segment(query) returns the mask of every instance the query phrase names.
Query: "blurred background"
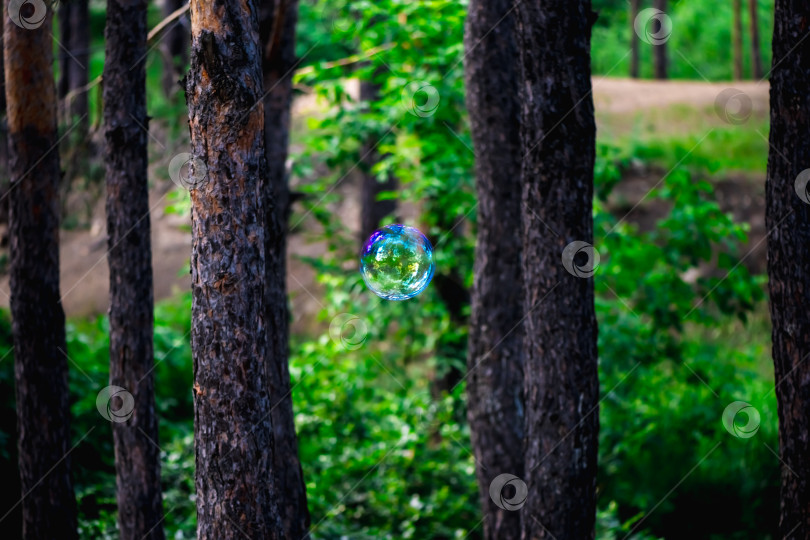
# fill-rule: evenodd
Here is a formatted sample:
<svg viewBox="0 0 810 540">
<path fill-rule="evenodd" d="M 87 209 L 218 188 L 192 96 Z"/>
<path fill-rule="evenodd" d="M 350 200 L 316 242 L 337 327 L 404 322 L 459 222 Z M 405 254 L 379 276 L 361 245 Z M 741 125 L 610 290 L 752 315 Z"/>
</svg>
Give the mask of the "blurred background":
<svg viewBox="0 0 810 540">
<path fill-rule="evenodd" d="M 464 0 L 300 0 L 289 175 L 293 198 L 288 254 L 288 286 L 292 308 L 291 371 L 299 444 L 315 538 L 480 538 L 481 517 L 465 410 L 464 375 L 476 221 L 474 158 L 464 100 Z M 671 34 L 662 48 L 638 39 L 632 23 L 645 1 L 594 0 L 593 85 L 598 129 L 594 244 L 602 259 L 595 278 L 601 388 L 598 539 L 624 538 L 643 520 L 630 538 L 761 539 L 777 538 L 779 468 L 776 413 L 765 285 L 764 185 L 768 148 L 768 81 L 773 0 L 670 1 Z M 55 24 L 55 67 L 62 104 L 63 225 L 61 251 L 61 287 L 66 309 L 74 442 L 80 442 L 71 455 L 83 538 L 116 538 L 112 427 L 96 412 L 95 397 L 108 383 L 108 292 L 99 75 L 103 68 L 105 1 L 91 0 L 86 30 L 90 43 L 77 54 L 85 80 L 71 86 L 70 28 Z M 180 80 L 187 70 L 188 15 L 152 41 L 147 61 L 155 311 L 156 397 L 159 420 L 167 537 L 195 538 L 192 370 L 190 343 L 190 205 L 187 191 L 170 180 L 169 161 L 188 149 L 187 109 Z M 366 289 L 358 271 L 359 247 L 378 224 L 403 222 L 421 229 L 435 246 L 436 276 L 424 294 L 405 302 L 383 302 Z M 0 477 L 6 479 L 0 498 L 4 530 L 20 530 L 18 479 L 7 276 L 0 283 Z M 747 401 L 761 413 L 760 430 L 751 438 L 733 438 L 720 423 L 724 407 L 736 400 Z M 150 28 L 184 3 L 168 0 L 150 5 Z M 4 140 L 0 152 L 0 175 L 7 185 Z M 9 257 L 3 224 L 2 273 Z"/>
</svg>

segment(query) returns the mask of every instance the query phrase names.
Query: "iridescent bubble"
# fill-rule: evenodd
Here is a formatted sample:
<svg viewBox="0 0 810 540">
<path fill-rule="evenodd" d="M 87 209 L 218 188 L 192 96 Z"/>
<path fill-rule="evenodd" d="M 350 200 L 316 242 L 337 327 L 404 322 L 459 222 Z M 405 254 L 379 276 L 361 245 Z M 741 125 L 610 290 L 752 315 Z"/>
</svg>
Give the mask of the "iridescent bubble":
<svg viewBox="0 0 810 540">
<path fill-rule="evenodd" d="M 376 294 L 382 298 L 390 300 L 404 300 L 416 296 L 426 288 L 434 274 L 433 247 L 427 238 L 416 228 L 398 224 L 386 226 L 373 233 L 364 246 L 361 254 L 360 271 L 367 286 Z"/>
</svg>

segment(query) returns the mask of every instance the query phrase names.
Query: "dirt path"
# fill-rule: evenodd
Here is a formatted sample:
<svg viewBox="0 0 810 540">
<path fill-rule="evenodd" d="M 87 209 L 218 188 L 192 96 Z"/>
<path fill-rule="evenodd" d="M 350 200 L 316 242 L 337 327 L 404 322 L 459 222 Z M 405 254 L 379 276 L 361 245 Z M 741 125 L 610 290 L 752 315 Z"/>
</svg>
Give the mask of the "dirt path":
<svg viewBox="0 0 810 540">
<path fill-rule="evenodd" d="M 594 78 L 594 98 L 601 137 L 629 133 L 641 118 L 647 129 L 661 133 L 678 131 L 690 127 L 672 120 L 673 116 L 683 116 L 683 106 L 705 117 L 721 91 L 731 86 L 751 96 L 755 115 L 768 114 L 768 84 L 746 82 L 722 83 L 638 81 L 626 79 L 604 79 Z M 61 286 L 65 311 L 68 316 L 92 316 L 106 312 L 108 308 L 108 275 L 103 207 L 103 202 L 97 208 L 90 230 L 63 231 L 61 249 Z M 153 263 L 156 301 L 190 288 L 189 262 L 190 254 L 190 237 L 187 220 L 163 211 L 167 203 L 164 196 L 168 186 L 160 182 L 150 195 L 152 227 Z M 300 326 L 305 317 L 318 311 L 320 307 L 312 269 L 296 258 L 302 255 L 318 255 L 323 246 L 305 241 L 305 223 L 290 238 L 288 287 L 291 293 L 296 320 Z M 340 212 L 350 230 L 358 231 L 359 209 L 354 179 L 348 178 L 338 190 L 343 196 Z M 307 97 L 296 102 L 295 113 L 299 117 L 315 106 Z M 0 305 L 8 307 L 8 276 L 0 279 Z M 666 114 L 667 109 L 676 113 Z"/>
</svg>

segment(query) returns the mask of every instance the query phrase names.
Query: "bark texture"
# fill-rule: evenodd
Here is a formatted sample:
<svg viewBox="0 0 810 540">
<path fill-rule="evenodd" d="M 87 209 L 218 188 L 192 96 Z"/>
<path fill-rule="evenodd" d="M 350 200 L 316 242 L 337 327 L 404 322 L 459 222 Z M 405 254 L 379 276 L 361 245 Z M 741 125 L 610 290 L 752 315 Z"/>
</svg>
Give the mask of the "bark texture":
<svg viewBox="0 0 810 540">
<path fill-rule="evenodd" d="M 206 163 L 208 180 L 192 192 L 192 347 L 194 362 L 195 438 L 198 533 L 199 539 L 285 538 L 279 507 L 283 506 L 275 485 L 274 437 L 266 362 L 268 358 L 267 323 L 264 305 L 265 261 L 265 202 L 262 197 L 262 179 L 267 175 L 264 151 L 264 107 L 262 101 L 262 48 L 259 41 L 257 4 L 252 0 L 241 2 L 192 0 L 190 8 L 192 34 L 191 61 L 186 93 L 189 110 L 192 155 Z"/>
<path fill-rule="evenodd" d="M 667 43 L 665 42 L 653 46 L 654 68 L 655 78 L 664 80 L 668 78 L 668 62 Z M 667 11 L 667 0 L 654 0 L 654 7 L 666 13 Z"/>
<path fill-rule="evenodd" d="M 501 509 L 490 497 L 489 488 L 494 478 L 505 473 L 522 476 L 524 471 L 522 450 L 524 430 L 523 370 L 523 294 L 521 272 L 521 169 L 519 80 L 520 70 L 512 0 L 471 0 L 465 30 L 467 107 L 469 111 L 476 162 L 476 184 L 478 199 L 478 223 L 468 351 L 467 412 L 476 462 L 476 471 L 484 517 L 484 537 L 489 540 L 512 540 L 520 538 L 520 512 Z"/>
<path fill-rule="evenodd" d="M 58 15 L 61 47 L 57 48 L 59 55 L 60 77 L 58 87 L 58 94 L 60 99 L 64 99 L 68 93 L 84 86 L 88 83 L 89 39 L 90 41 L 88 0 L 66 0 L 60 3 Z M 79 128 L 82 133 L 86 133 L 88 121 L 84 116 L 88 111 L 88 101 L 87 92 L 78 92 L 68 103 L 64 103 L 65 112 L 70 120 L 84 117 Z"/>
<path fill-rule="evenodd" d="M 760 41 L 758 5 L 758 0 L 749 0 L 750 25 L 751 39 L 752 69 L 753 78 L 759 80 L 764 77 L 764 73 Z"/>
<path fill-rule="evenodd" d="M 522 539 L 584 540 L 594 538 L 598 428 L 597 330 L 594 308 L 593 279 L 569 275 L 560 260 L 565 247 L 573 241 L 593 242 L 592 198 L 595 151 L 595 129 L 590 72 L 590 36 L 595 17 L 589 0 L 531 0 L 517 4 L 517 18 L 521 71 L 521 142 L 523 150 L 522 187 L 522 234 L 525 325 L 524 391 L 526 400 L 525 477 L 529 495 L 521 511 Z"/>
<path fill-rule="evenodd" d="M 145 66 L 147 26 L 147 0 L 108 0 L 105 36 L 106 46 L 103 90 L 107 199 L 106 203 L 110 284 L 110 384 L 126 389 L 134 397 L 133 415 L 127 422 L 113 422 L 119 533 L 121 540 L 163 540 L 160 454 L 154 394 L 153 317 L 153 289 L 147 173 L 148 118 L 146 112 L 146 87 Z"/>
<path fill-rule="evenodd" d="M 263 45 L 264 121 L 265 154 L 267 159 L 267 176 L 262 183 L 262 196 L 264 205 L 266 273 L 265 279 L 266 317 L 268 336 L 268 352 L 266 372 L 272 410 L 272 423 L 274 430 L 274 464 L 276 488 L 282 496 L 279 508 L 286 538 L 300 540 L 307 537 L 310 519 L 307 507 L 306 489 L 298 453 L 298 443 L 295 428 L 289 368 L 289 312 L 286 287 L 286 250 L 290 203 L 286 162 L 288 153 L 292 91 L 292 77 L 296 63 L 295 38 L 298 4 L 297 0 L 264 0 L 260 7 L 260 41 Z"/>
<path fill-rule="evenodd" d="M 735 80 L 742 80 L 743 76 L 743 54 L 742 33 L 743 29 L 742 18 L 742 0 L 733 0 L 732 6 L 733 8 L 732 50 L 733 54 L 733 76 Z"/>
<path fill-rule="evenodd" d="M 52 19 L 50 9 L 42 26 L 35 29 L 23 29 L 14 24 L 7 15 L 9 2 L 4 3 L 4 59 L 9 136 L 10 208 L 10 280 L 13 341 L 14 345 L 19 464 L 22 494 L 23 539 L 77 538 L 76 504 L 71 481 L 70 462 L 71 437 L 64 318 L 59 289 L 59 193 L 60 169 L 57 145 L 57 107 L 55 83 L 52 72 Z"/>
<path fill-rule="evenodd" d="M 810 439 L 807 435 L 810 410 L 810 313 L 810 207 L 796 192 L 795 181 L 803 170 L 810 168 L 810 140 L 806 137 L 810 129 L 810 95 L 807 91 L 810 80 L 810 48 L 796 45 L 810 34 L 810 4 L 805 0 L 777 0 L 775 4 L 773 47 L 773 60 L 775 68 L 771 74 L 771 115 L 770 148 L 766 188 L 766 223 L 770 234 L 768 244 L 768 265 L 774 366 L 778 407 L 780 452 L 782 463 L 780 537 L 792 540 L 810 538 Z M 801 195 L 807 200 L 808 192 L 806 184 Z"/>
</svg>

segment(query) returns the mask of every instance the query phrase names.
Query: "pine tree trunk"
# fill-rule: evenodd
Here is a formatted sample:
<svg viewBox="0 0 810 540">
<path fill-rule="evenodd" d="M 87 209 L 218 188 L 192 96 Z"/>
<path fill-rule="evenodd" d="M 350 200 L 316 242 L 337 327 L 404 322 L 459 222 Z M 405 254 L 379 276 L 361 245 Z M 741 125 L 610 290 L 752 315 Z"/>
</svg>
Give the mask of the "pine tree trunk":
<svg viewBox="0 0 810 540">
<path fill-rule="evenodd" d="M 666 80 L 668 77 L 668 62 L 667 43 L 665 41 L 657 45 L 653 45 L 654 65 L 655 79 Z M 654 7 L 666 13 L 667 11 L 667 0 L 654 0 Z"/>
<path fill-rule="evenodd" d="M 63 99 L 72 91 L 87 85 L 90 40 L 88 0 L 68 0 L 60 4 L 58 13 L 61 47 L 56 48 L 59 54 L 60 77 L 58 88 L 59 99 Z M 87 92 L 78 92 L 69 102 L 64 104 L 66 113 L 71 122 L 83 117 L 78 128 L 81 134 L 87 133 L 88 118 L 84 115 L 88 114 L 88 99 Z"/>
<path fill-rule="evenodd" d="M 110 275 L 110 384 L 124 388 L 133 396 L 135 409 L 127 422 L 113 422 L 115 453 L 119 535 L 122 540 L 139 539 L 163 540 L 164 535 L 161 523 L 163 518 L 160 476 L 160 454 L 154 394 L 153 317 L 153 289 L 147 173 L 147 130 L 145 65 L 147 26 L 147 1 L 108 0 L 105 37 L 106 43 L 103 96 L 106 151 L 108 259 Z"/>
<path fill-rule="evenodd" d="M 741 0 L 733 0 L 733 51 L 733 75 L 735 80 L 742 80 L 743 76 L 743 64 L 742 27 L 742 13 Z"/>
<path fill-rule="evenodd" d="M 489 488 L 494 478 L 502 474 L 523 475 L 524 402 L 523 397 L 523 293 L 521 275 L 521 239 L 518 232 L 521 228 L 521 171 L 519 70 L 514 13 L 508 14 L 513 4 L 511 0 L 471 0 L 467 18 L 465 37 L 467 102 L 476 157 L 476 185 L 478 197 L 478 226 L 469 336 L 467 389 L 468 417 L 476 462 L 476 471 L 484 517 L 484 537 L 488 540 L 516 540 L 520 538 L 520 512 L 501 509 L 490 497 Z"/>
<path fill-rule="evenodd" d="M 260 7 L 260 42 L 264 45 L 263 62 L 263 79 L 266 95 L 264 99 L 264 137 L 268 176 L 262 187 L 266 218 L 265 231 L 266 276 L 265 281 L 268 338 L 267 379 L 269 387 L 274 433 L 274 467 L 278 492 L 283 495 L 279 508 L 286 538 L 300 540 L 307 537 L 310 521 L 307 505 L 306 488 L 298 453 L 298 443 L 295 428 L 289 368 L 289 312 L 286 285 L 286 254 L 287 234 L 290 211 L 288 177 L 286 162 L 288 154 L 293 71 L 296 64 L 295 47 L 295 35 L 298 7 L 298 0 L 264 0 Z"/>
<path fill-rule="evenodd" d="M 273 347 L 268 348 L 264 290 L 265 274 L 265 202 L 262 198 L 262 184 L 267 174 L 264 141 L 264 108 L 262 102 L 262 52 L 258 32 L 258 11 L 255 1 L 211 3 L 201 0 L 192 0 L 190 5 L 192 35 L 191 62 L 186 91 L 190 119 L 191 153 L 206 164 L 208 180 L 192 191 L 192 347 L 194 362 L 195 438 L 198 533 L 199 539 L 284 538 L 280 496 L 275 484 L 274 432 L 265 362 Z"/>
<path fill-rule="evenodd" d="M 590 0 L 531 0 L 517 4 L 522 88 L 521 142 L 523 151 L 522 186 L 522 217 L 525 342 L 524 394 L 526 400 L 525 477 L 529 492 L 521 514 L 523 539 L 585 540 L 594 538 L 598 425 L 597 328 L 595 316 L 593 279 L 570 275 L 561 262 L 563 250 L 573 241 L 593 242 L 592 196 L 595 153 L 595 124 L 591 91 L 590 50 L 591 26 L 595 19 Z"/>
<path fill-rule="evenodd" d="M 758 0 L 749 0 L 750 23 L 751 39 L 752 65 L 753 77 L 757 80 L 764 78 L 764 73 L 760 42 L 758 7 Z"/>
<path fill-rule="evenodd" d="M 42 26 L 34 29 L 24 29 L 15 25 L 7 15 L 10 2 L 6 2 L 4 37 L 6 99 L 8 108 L 10 193 L 10 283 L 14 349 L 19 448 L 19 464 L 22 493 L 23 539 L 77 538 L 76 506 L 70 471 L 71 436 L 64 318 L 59 289 L 59 193 L 60 167 L 57 147 L 57 107 L 55 83 L 52 72 L 52 19 L 50 9 Z"/>
<path fill-rule="evenodd" d="M 640 0 L 630 0 L 630 20 L 631 42 L 631 54 L 630 77 L 635 78 L 640 78 L 640 59 L 639 55 L 640 51 L 640 41 L 636 33 L 634 24 L 635 20 L 639 13 Z"/>
<path fill-rule="evenodd" d="M 808 200 L 807 179 L 797 195 L 796 181 L 802 171 L 807 169 L 810 152 L 810 95 L 807 91 L 810 80 L 810 48 L 795 46 L 808 36 L 807 22 L 810 18 L 810 4 L 805 0 L 777 0 L 775 4 L 773 45 L 773 61 L 780 66 L 771 73 L 770 148 L 766 188 L 766 224 L 770 232 L 768 246 L 768 264 L 773 351 L 779 422 L 779 433 L 782 474 L 780 537 L 792 539 L 810 538 L 810 439 L 807 435 L 810 412 L 810 363 L 807 359 L 810 353 L 810 205 L 801 199 Z"/>
<path fill-rule="evenodd" d="M 378 196 L 383 192 L 395 190 L 397 186 L 396 178 L 388 177 L 383 183 L 379 181 L 376 174 L 371 170 L 379 161 L 380 157 L 376 149 L 379 141 L 372 138 L 366 141 L 361 150 L 364 157 L 362 165 L 361 206 L 360 241 L 362 246 L 380 226 L 383 219 L 396 211 L 396 200 L 392 199 L 384 200 L 378 200 Z M 379 90 L 373 82 L 367 81 L 360 81 L 360 101 L 366 103 L 379 99 Z"/>
</svg>

